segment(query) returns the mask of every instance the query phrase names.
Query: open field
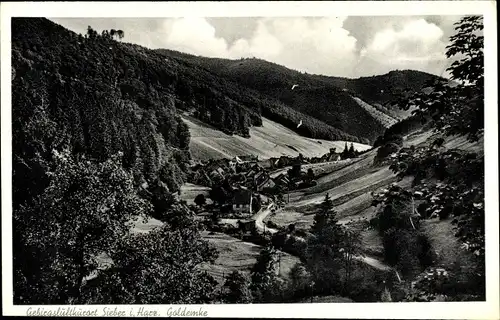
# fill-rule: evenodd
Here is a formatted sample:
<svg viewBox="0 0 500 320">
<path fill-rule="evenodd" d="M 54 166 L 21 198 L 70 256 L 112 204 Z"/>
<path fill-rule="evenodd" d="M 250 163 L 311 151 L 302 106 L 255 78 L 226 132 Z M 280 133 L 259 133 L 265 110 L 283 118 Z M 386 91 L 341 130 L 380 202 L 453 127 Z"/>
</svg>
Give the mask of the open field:
<svg viewBox="0 0 500 320">
<path fill-rule="evenodd" d="M 249 273 L 257 258 L 262 248 L 262 247 L 249 242 L 245 242 L 225 234 L 221 233 L 216 233 L 211 235 L 206 231 L 202 233 L 203 238 L 215 246 L 219 252 L 219 256 L 214 265 L 207 264 L 203 265 L 201 269 L 208 271 L 219 283 L 223 282 L 224 276 L 236 270 Z M 286 253 L 281 253 L 281 266 L 280 274 L 287 277 L 290 270 L 299 260 L 299 259 Z"/>
<path fill-rule="evenodd" d="M 132 226 L 131 231 L 133 233 L 147 233 L 158 227 L 161 227 L 164 223 L 154 218 L 149 217 L 146 221 L 141 220 L 143 219 L 138 219 L 134 221 L 134 225 Z"/>
<path fill-rule="evenodd" d="M 304 171 L 308 170 L 310 168 L 312 169 L 315 175 L 319 175 L 323 176 L 332 172 L 338 170 L 347 166 L 357 160 L 355 159 L 345 159 L 343 160 L 336 161 L 317 163 L 309 164 L 305 164 L 301 165 L 301 170 Z M 269 175 L 273 178 L 281 174 L 286 174 L 287 172 L 292 166 L 287 166 L 274 171 Z"/>
<path fill-rule="evenodd" d="M 405 137 L 404 145 L 407 147 L 412 145 L 419 146 L 427 145 L 431 143 L 434 139 L 442 137 L 444 138 L 444 142 L 442 147 L 446 149 L 457 149 L 466 150 L 472 152 L 484 152 L 484 137 L 482 137 L 476 142 L 471 142 L 467 140 L 466 136 L 459 136 L 459 135 L 443 137 L 443 135 L 429 131 L 420 132 L 422 131 L 415 132 Z"/>
<path fill-rule="evenodd" d="M 296 156 L 300 153 L 307 157 L 321 156 L 329 152 L 329 148 L 337 148 L 337 150 L 343 150 L 346 141 L 332 141 L 316 139 L 312 139 L 300 136 L 291 130 L 281 125 L 269 120 L 263 118 L 263 127 L 250 127 L 250 138 L 245 138 L 235 135 L 231 136 L 224 133 L 189 116 L 183 116 L 184 122 L 188 125 L 191 135 L 190 148 L 193 159 L 198 160 L 207 160 L 211 158 L 230 158 L 237 156 L 250 154 L 258 156 L 260 160 L 272 157 L 289 156 Z M 354 142 L 354 148 L 359 151 L 363 151 L 370 148 L 371 146 Z"/>
<path fill-rule="evenodd" d="M 354 100 L 364 109 L 369 113 L 386 128 L 387 128 L 393 125 L 398 122 L 398 120 L 386 114 L 357 97 L 353 97 Z"/>
<path fill-rule="evenodd" d="M 379 187 L 377 186 L 387 185 L 395 181 L 396 179 L 392 171 L 387 168 L 382 168 L 382 169 L 371 174 L 363 176 L 357 179 L 352 180 L 330 189 L 325 190 L 319 193 L 306 194 L 302 194 L 298 192 L 290 195 L 290 206 L 297 207 L 307 206 L 313 204 L 318 204 L 323 201 L 326 193 L 329 193 L 332 200 L 341 199 L 347 201 L 357 196 L 356 192 L 361 193 L 374 191 Z"/>
<path fill-rule="evenodd" d="M 189 183 L 186 183 L 181 186 L 181 192 L 180 199 L 186 201 L 187 204 L 194 204 L 194 200 L 195 198 L 198 194 L 202 194 L 206 197 L 207 203 L 211 203 L 211 199 L 208 198 L 210 189 L 209 187 L 202 186 Z"/>
<path fill-rule="evenodd" d="M 437 263 L 446 268 L 453 268 L 455 264 L 459 263 L 461 266 L 465 267 L 472 264 L 473 257 L 472 254 L 461 247 L 461 243 L 458 238 L 454 236 L 455 231 L 453 229 L 454 225 L 451 224 L 451 220 L 445 220 L 441 221 L 437 219 L 432 220 L 423 220 L 421 223 L 421 229 L 429 238 L 437 256 Z"/>
</svg>

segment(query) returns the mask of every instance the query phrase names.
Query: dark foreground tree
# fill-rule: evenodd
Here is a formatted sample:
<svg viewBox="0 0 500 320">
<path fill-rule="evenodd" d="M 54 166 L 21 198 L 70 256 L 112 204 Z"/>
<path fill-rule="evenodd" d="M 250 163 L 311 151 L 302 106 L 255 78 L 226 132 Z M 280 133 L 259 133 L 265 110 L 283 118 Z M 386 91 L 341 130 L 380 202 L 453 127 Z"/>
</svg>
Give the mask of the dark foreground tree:
<svg viewBox="0 0 500 320">
<path fill-rule="evenodd" d="M 21 207 L 13 212 L 14 238 L 14 269 L 16 273 L 14 280 L 14 299 L 16 303 L 57 304 L 65 304 L 79 301 L 83 279 L 98 269 L 97 257 L 102 253 L 113 251 L 129 230 L 131 219 L 149 212 L 150 206 L 135 193 L 131 175 L 121 168 L 119 155 L 101 163 L 96 163 L 82 158 L 76 161 L 68 151 L 54 153 L 55 169 L 48 173 L 51 182 L 44 192 L 34 201 L 34 205 L 27 207 Z"/>
<path fill-rule="evenodd" d="M 250 280 L 247 275 L 235 270 L 227 276 L 225 280 L 224 287 L 227 290 L 223 293 L 222 298 L 227 303 L 252 303 L 252 294 L 250 288 Z"/>
<path fill-rule="evenodd" d="M 104 304 L 172 304 L 177 303 L 188 304 L 209 303 L 215 299 L 215 293 L 216 281 L 204 271 L 199 270 L 200 264 L 204 262 L 214 262 L 217 256 L 215 250 L 209 246 L 208 242 L 202 240 L 197 230 L 187 228 L 180 230 L 172 230 L 167 224 L 160 228 L 152 231 L 146 235 L 138 234 L 128 236 L 120 242 L 115 251 L 110 254 L 113 264 L 110 268 L 98 274 L 97 278 L 90 280 L 84 288 L 84 296 L 81 302 Z"/>
<path fill-rule="evenodd" d="M 199 206 L 200 207 L 204 205 L 205 205 L 206 201 L 206 199 L 204 195 L 202 194 L 198 194 L 195 198 L 194 200 L 195 204 Z"/>
<path fill-rule="evenodd" d="M 254 298 L 254 302 L 280 302 L 283 292 L 283 284 L 278 277 L 276 272 L 277 252 L 272 246 L 267 246 L 262 249 L 256 262 L 251 271 L 251 286 L 252 294 Z"/>
<path fill-rule="evenodd" d="M 318 234 L 325 226 L 330 225 L 335 225 L 337 222 L 336 213 L 333 208 L 333 203 L 331 199 L 329 194 L 327 193 L 323 202 L 322 202 L 318 211 L 315 215 L 313 225 L 311 228 L 311 232 L 314 234 Z"/>
</svg>

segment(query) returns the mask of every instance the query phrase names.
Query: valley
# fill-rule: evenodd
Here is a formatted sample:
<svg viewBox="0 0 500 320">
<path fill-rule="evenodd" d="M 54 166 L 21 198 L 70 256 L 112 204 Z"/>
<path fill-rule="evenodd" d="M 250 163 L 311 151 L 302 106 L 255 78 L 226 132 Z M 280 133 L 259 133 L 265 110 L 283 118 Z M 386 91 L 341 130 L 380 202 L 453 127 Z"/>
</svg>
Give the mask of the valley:
<svg viewBox="0 0 500 320">
<path fill-rule="evenodd" d="M 453 81 L 426 72 L 411 70 L 394 70 L 383 74 L 354 78 L 310 74 L 257 58 L 209 58 L 166 49 L 156 49 L 125 41 L 130 30 L 113 29 L 98 31 L 89 26 L 82 35 L 45 18 L 12 18 L 12 213 L 14 256 L 14 301 L 18 304 L 185 304 L 430 301 L 482 301 L 485 296 L 484 101 L 482 76 L 460 84 L 460 68 L 453 74 Z M 480 28 L 479 20 L 470 17 L 462 22 Z"/>
</svg>

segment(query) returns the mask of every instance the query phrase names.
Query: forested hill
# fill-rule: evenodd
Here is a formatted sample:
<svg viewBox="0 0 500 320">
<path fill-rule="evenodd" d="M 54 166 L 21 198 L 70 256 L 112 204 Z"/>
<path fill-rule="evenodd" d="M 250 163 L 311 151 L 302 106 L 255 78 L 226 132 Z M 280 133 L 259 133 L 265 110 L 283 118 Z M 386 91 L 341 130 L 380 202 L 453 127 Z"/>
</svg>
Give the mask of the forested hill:
<svg viewBox="0 0 500 320">
<path fill-rule="evenodd" d="M 259 59 L 243 59 L 235 60 L 201 57 L 164 49 L 158 49 L 167 57 L 175 57 L 198 66 L 254 90 L 266 96 L 277 98 L 281 102 L 294 109 L 315 117 L 321 116 L 321 120 L 350 134 L 369 139 L 372 143 L 384 130 L 382 124 L 359 105 L 352 97 L 358 97 L 393 118 L 402 119 L 410 114 L 398 108 L 388 108 L 384 105 L 394 100 L 398 94 L 405 90 L 412 92 L 423 90 L 426 82 L 438 78 L 433 75 L 413 70 L 392 71 L 384 75 L 354 79 L 316 75 L 312 75 L 292 70 L 280 65 Z M 291 90 L 295 83 L 299 86 Z"/>
<path fill-rule="evenodd" d="M 117 95 L 141 100 L 137 102 L 140 107 L 144 105 L 142 100 L 154 99 L 157 91 L 160 97 L 169 96 L 176 109 L 189 112 L 201 120 L 229 134 L 248 135 L 248 126 L 261 125 L 261 115 L 267 116 L 295 130 L 299 134 L 309 137 L 333 140 L 349 140 L 357 142 L 368 142 L 367 139 L 348 134 L 315 118 L 297 112 L 276 99 L 224 78 L 184 59 L 173 57 L 167 57 L 155 51 L 139 46 L 109 39 L 96 34 L 94 42 L 99 42 L 96 46 L 90 45 L 84 36 L 80 36 L 45 19 L 17 19 L 17 25 L 24 24 L 13 35 L 16 45 L 24 43 L 34 46 L 39 43 L 33 52 L 56 65 L 57 72 L 63 76 L 79 78 L 81 74 L 92 72 L 105 75 L 106 81 L 110 82 Z M 296 124 L 303 119 L 303 125 L 296 130 Z M 28 34 L 24 35 L 24 30 L 32 30 Z M 61 48 L 65 48 L 63 58 Z M 47 68 L 41 65 L 36 68 Z"/>
</svg>

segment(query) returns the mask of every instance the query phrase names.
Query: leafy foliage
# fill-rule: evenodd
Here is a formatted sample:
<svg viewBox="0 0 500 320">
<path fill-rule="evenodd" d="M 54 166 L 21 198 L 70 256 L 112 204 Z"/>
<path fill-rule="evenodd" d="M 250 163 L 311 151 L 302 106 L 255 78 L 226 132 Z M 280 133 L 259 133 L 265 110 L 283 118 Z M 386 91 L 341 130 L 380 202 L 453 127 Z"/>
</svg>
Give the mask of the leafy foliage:
<svg viewBox="0 0 500 320">
<path fill-rule="evenodd" d="M 372 104 L 384 103 L 394 99 L 395 93 L 407 88 L 413 91 L 421 90 L 424 86 L 425 81 L 436 76 L 420 72 L 407 70 L 390 72 L 386 75 L 354 79 L 341 78 L 317 75 L 310 75 L 298 72 L 273 63 L 258 59 L 229 60 L 225 59 L 200 57 L 162 49 L 158 49 L 166 56 L 180 58 L 228 80 L 239 84 L 265 103 L 261 105 L 262 115 L 308 137 L 365 142 L 374 141 L 377 136 L 382 133 L 384 128 L 351 97 L 358 96 Z M 347 139 L 339 139 L 343 132 L 352 136 Z M 304 120 L 302 126 L 297 129 L 296 127 L 300 120 Z M 300 84 L 297 88 L 291 91 L 292 84 Z M 318 114 L 322 115 L 322 119 L 317 119 Z M 353 139 L 353 135 L 360 140 Z"/>
<path fill-rule="evenodd" d="M 391 167 L 401 177 L 409 175 L 415 176 L 414 185 L 424 200 L 424 216 L 445 218 L 451 215 L 456 226 L 456 234 L 478 258 L 479 273 L 483 275 L 484 261 L 484 156 L 475 153 L 452 150 L 443 151 L 433 145 L 429 147 L 406 149 L 401 150 L 395 157 Z M 477 141 L 484 133 L 484 93 L 483 20 L 482 16 L 466 16 L 456 23 L 456 34 L 450 38 L 451 43 L 447 48 L 446 54 L 448 58 L 462 57 L 448 68 L 454 80 L 459 81 L 453 86 L 448 83 L 438 82 L 432 85 L 429 94 L 421 93 L 404 97 L 400 100 L 400 105 L 404 108 L 416 106 L 415 114 L 421 114 L 431 117 L 434 128 L 446 135 L 460 134 L 465 135 L 472 141 Z"/>
<path fill-rule="evenodd" d="M 196 270 L 200 263 L 213 261 L 214 252 L 200 238 L 193 214 L 184 203 L 177 201 L 173 195 L 181 186 L 189 169 L 189 130 L 178 115 L 176 107 L 184 105 L 178 98 L 184 93 L 176 72 L 182 69 L 177 63 L 167 64 L 164 58 L 140 47 L 114 41 L 112 31 L 99 34 L 90 27 L 86 36 L 75 34 L 45 19 L 16 18 L 12 20 L 13 184 L 14 270 L 15 302 L 24 304 L 111 303 L 204 303 L 213 300 L 214 279 Z M 130 236 L 130 224 L 138 215 L 154 215 L 165 223 L 164 227 L 148 235 Z M 101 256 L 110 257 L 111 265 L 102 272 Z M 237 125 L 247 125 L 251 112 Z M 116 37 L 122 39 L 125 33 L 115 30 Z M 54 150 L 67 150 L 60 154 Z"/>
<path fill-rule="evenodd" d="M 261 250 L 256 262 L 251 271 L 251 286 L 252 294 L 254 298 L 254 302 L 277 302 L 281 300 L 283 289 L 283 284 L 276 274 L 277 253 L 275 248 L 268 245 Z"/>
<path fill-rule="evenodd" d="M 336 225 L 338 221 L 336 217 L 336 213 L 333 209 L 333 203 L 331 199 L 329 194 L 327 193 L 324 200 L 321 204 L 319 209 L 314 216 L 314 220 L 313 225 L 311 228 L 311 232 L 314 234 L 318 234 L 324 228 L 328 225 Z"/>
<path fill-rule="evenodd" d="M 334 211 L 332 202 L 327 194 L 321 205 L 320 210 L 315 214 L 314 223 L 311 229 L 312 236 L 308 238 L 305 258 L 307 268 L 315 284 L 315 291 L 322 294 L 330 294 L 342 292 L 346 293 L 349 288 L 351 277 L 354 267 L 354 256 L 361 254 L 361 247 L 360 236 L 357 232 L 350 230 L 339 224 Z M 344 269 L 344 281 L 341 280 L 341 270 Z"/>
<path fill-rule="evenodd" d="M 449 150 L 441 152 L 431 147 L 422 147 L 410 152 L 406 149 L 395 157 L 391 166 L 401 178 L 408 175 L 415 176 L 414 182 L 415 188 L 424 202 L 425 208 L 421 214 L 425 217 L 439 217 L 443 219 L 450 216 L 454 218 L 452 222 L 456 224 L 457 235 L 473 253 L 479 256 L 484 256 L 484 156 L 471 152 L 466 152 L 459 150 Z"/>
<path fill-rule="evenodd" d="M 201 206 L 205 205 L 206 201 L 206 199 L 204 195 L 205 194 L 198 194 L 195 198 L 194 200 L 195 204 L 201 207 Z"/>
<path fill-rule="evenodd" d="M 15 206 L 31 199 L 42 191 L 47 182 L 43 173 L 50 162 L 50 149 L 60 149 L 64 145 L 69 145 L 76 154 L 84 154 L 101 161 L 118 152 L 123 152 L 123 165 L 134 172 L 135 183 L 140 184 L 145 181 L 151 184 L 160 176 L 168 185 L 170 193 L 176 191 L 184 178 L 185 164 L 189 158 L 189 129 L 175 113 L 175 100 L 173 95 L 156 87 L 149 76 L 152 68 L 139 68 L 138 55 L 115 41 L 96 35 L 86 38 L 80 37 L 44 19 L 17 19 L 13 20 L 12 48 L 13 58 L 12 64 L 17 73 L 13 81 L 13 140 L 14 202 Z M 21 187 L 25 178 L 35 176 L 35 182 L 27 193 Z"/>
<path fill-rule="evenodd" d="M 374 147 L 382 146 L 386 143 L 390 142 L 395 143 L 400 146 L 404 145 L 402 136 L 413 132 L 423 127 L 423 125 L 427 123 L 428 119 L 413 115 L 396 123 L 390 127 L 386 129 L 383 136 L 379 136 L 374 143 Z"/>
<path fill-rule="evenodd" d="M 484 134 L 484 57 L 483 53 L 484 39 L 482 34 L 483 26 L 483 16 L 469 16 L 463 18 L 455 24 L 457 32 L 454 36 L 450 37 L 451 44 L 447 47 L 446 55 L 449 59 L 457 56 L 462 59 L 454 61 L 448 69 L 456 83 L 451 83 L 442 79 L 428 83 L 429 91 L 403 94 L 393 103 L 406 110 L 415 106 L 417 108 L 412 113 L 419 116 L 426 116 L 430 117 L 435 129 L 448 135 L 459 134 L 465 134 L 472 141 L 476 141 Z"/>
<path fill-rule="evenodd" d="M 207 242 L 201 239 L 196 229 L 185 228 L 178 230 L 173 230 L 167 225 L 146 234 L 131 235 L 123 239 L 111 255 L 114 265 L 105 271 L 98 277 L 89 281 L 85 289 L 85 299 L 90 300 L 90 303 L 107 304 L 154 304 L 177 303 L 187 304 L 198 303 L 208 303 L 214 300 L 216 282 L 210 275 L 197 269 L 202 262 L 214 262 L 217 256 Z"/>
<path fill-rule="evenodd" d="M 246 275 L 241 272 L 235 270 L 227 276 L 224 285 L 225 288 L 227 288 L 223 295 L 223 300 L 228 303 L 251 303 L 253 298 L 250 288 L 250 280 Z"/>
<path fill-rule="evenodd" d="M 388 263 L 395 266 L 401 271 L 404 276 L 413 276 L 421 272 L 422 269 L 432 264 L 433 260 L 433 256 L 430 243 L 425 235 L 418 230 L 419 225 L 419 221 L 412 208 L 413 194 L 409 191 L 393 183 L 389 188 L 377 194 L 373 194 L 374 198 L 372 206 L 380 206 L 375 218 L 372 221 L 375 225 L 383 238 L 384 252 L 385 258 Z"/>
<path fill-rule="evenodd" d="M 54 152 L 55 168 L 47 173 L 50 178 L 49 186 L 33 202 L 33 206 L 21 206 L 13 212 L 15 254 L 14 255 L 14 269 L 20 271 L 15 277 L 15 302 L 20 303 L 46 303 L 65 304 L 79 301 L 83 279 L 98 269 L 96 257 L 103 252 L 108 253 L 112 252 L 128 231 L 130 218 L 148 214 L 149 208 L 146 202 L 137 195 L 133 186 L 131 175 L 121 168 L 119 157 L 113 157 L 105 162 L 97 163 L 85 159 L 75 160 L 67 150 L 61 153 Z"/>
</svg>

